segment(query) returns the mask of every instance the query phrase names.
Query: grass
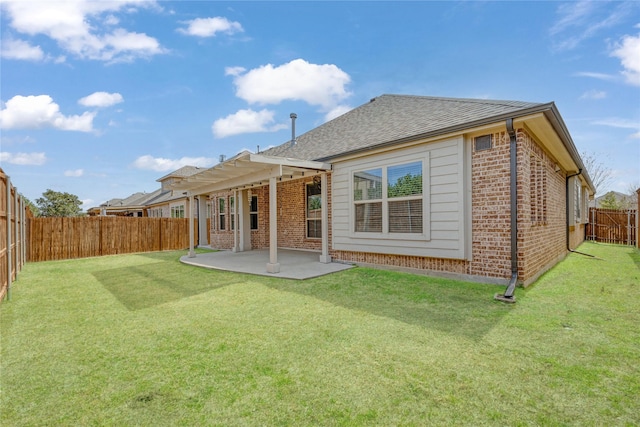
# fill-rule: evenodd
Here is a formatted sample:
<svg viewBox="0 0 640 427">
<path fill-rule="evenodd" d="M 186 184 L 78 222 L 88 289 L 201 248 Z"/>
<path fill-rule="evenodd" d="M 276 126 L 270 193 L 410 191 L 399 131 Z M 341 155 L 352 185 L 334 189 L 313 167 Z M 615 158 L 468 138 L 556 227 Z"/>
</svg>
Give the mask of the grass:
<svg viewBox="0 0 640 427">
<path fill-rule="evenodd" d="M 179 251 L 27 264 L 12 289 L 12 299 L 1 304 L 0 426 L 73 425 L 127 426 L 234 425 L 459 425 L 632 426 L 640 423 L 640 252 L 629 247 L 584 243 L 579 250 L 599 256 L 593 259 L 574 253 L 529 288 L 516 290 L 517 303 L 509 306 L 492 300 L 499 287 L 359 268 L 306 281 L 292 281 L 199 269 L 178 263 Z"/>
</svg>

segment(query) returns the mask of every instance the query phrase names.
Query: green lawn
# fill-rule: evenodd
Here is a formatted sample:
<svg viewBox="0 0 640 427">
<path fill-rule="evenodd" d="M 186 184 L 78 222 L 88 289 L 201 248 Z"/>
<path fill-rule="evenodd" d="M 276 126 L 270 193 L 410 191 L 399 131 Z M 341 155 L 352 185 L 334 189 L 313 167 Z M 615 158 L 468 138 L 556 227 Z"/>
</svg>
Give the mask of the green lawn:
<svg viewBox="0 0 640 427">
<path fill-rule="evenodd" d="M 627 247 L 587 243 L 578 248 L 599 258 L 573 254 L 527 289 L 516 290 L 517 304 L 505 304 L 492 300 L 499 287 L 360 268 L 306 281 L 292 281 L 207 270 L 179 264 L 180 251 L 27 264 L 12 288 L 12 299 L 1 303 L 0 426 L 83 425 L 110 426 L 273 425 L 460 425 L 625 426 L 640 425 L 640 251 Z"/>
</svg>

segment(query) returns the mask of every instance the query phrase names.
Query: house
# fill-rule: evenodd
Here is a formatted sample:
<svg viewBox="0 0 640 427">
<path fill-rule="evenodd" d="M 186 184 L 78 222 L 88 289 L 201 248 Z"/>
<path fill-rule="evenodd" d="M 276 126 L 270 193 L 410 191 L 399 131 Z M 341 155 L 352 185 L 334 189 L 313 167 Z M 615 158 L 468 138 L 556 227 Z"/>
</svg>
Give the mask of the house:
<svg viewBox="0 0 640 427">
<path fill-rule="evenodd" d="M 87 210 L 87 214 L 91 216 L 106 215 L 110 215 L 140 217 L 158 217 L 185 218 L 187 210 L 187 196 L 181 192 L 175 192 L 168 188 L 172 184 L 177 182 L 203 170 L 203 168 L 192 166 L 185 166 L 162 177 L 157 180 L 161 184 L 160 188 L 150 193 L 141 192 L 137 192 L 123 199 L 116 198 L 109 200 L 97 207 L 93 207 Z"/>
<path fill-rule="evenodd" d="M 186 191 L 191 201 L 199 199 L 212 201 L 209 241 L 214 248 L 242 251 L 269 247 L 266 271 L 279 272 L 278 247 L 318 251 L 320 262 L 342 262 L 389 267 L 491 283 L 510 284 L 505 296 L 509 299 L 516 284 L 529 284 L 583 241 L 588 201 L 596 191 L 555 104 L 526 102 L 395 95 L 382 95 L 359 107 L 281 145 L 260 153 L 243 152 L 213 167 L 194 174 L 168 186 L 175 191 Z"/>
</svg>

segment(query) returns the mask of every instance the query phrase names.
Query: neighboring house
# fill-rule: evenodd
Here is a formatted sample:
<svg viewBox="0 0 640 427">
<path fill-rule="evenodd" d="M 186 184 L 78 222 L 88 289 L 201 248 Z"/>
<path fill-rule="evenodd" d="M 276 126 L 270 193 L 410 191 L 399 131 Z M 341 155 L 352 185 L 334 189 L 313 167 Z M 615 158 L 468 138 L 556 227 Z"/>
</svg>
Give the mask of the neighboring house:
<svg viewBox="0 0 640 427">
<path fill-rule="evenodd" d="M 183 192 L 170 190 L 169 186 L 205 169 L 193 166 L 185 166 L 158 179 L 161 184 L 161 188 L 150 193 L 137 192 L 124 199 L 112 199 L 98 206 L 87 210 L 87 214 L 91 216 L 103 216 L 110 215 L 140 217 L 179 218 L 189 217 L 188 197 Z M 202 230 L 198 240 L 200 245 L 206 245 L 208 241 L 208 235 L 206 231 L 210 227 L 208 221 L 210 208 L 208 200 L 204 200 L 202 211 L 198 207 L 194 214 L 194 218 L 200 218 L 202 222 L 197 228 Z"/>
<path fill-rule="evenodd" d="M 602 204 L 612 204 L 622 209 L 635 209 L 636 202 L 636 195 L 627 195 L 619 192 L 613 191 L 609 191 L 603 195 L 596 198 L 589 203 L 589 207 L 603 208 Z"/>
<path fill-rule="evenodd" d="M 319 251 L 321 263 L 335 261 L 406 269 L 490 283 L 529 284 L 584 240 L 587 203 L 596 191 L 555 104 L 395 95 L 383 95 L 279 146 L 257 154 L 246 152 L 166 187 L 187 192 L 190 199 L 209 198 L 212 202 L 211 247 L 241 251 L 269 247 L 268 272 L 279 272 L 278 247 Z"/>
</svg>

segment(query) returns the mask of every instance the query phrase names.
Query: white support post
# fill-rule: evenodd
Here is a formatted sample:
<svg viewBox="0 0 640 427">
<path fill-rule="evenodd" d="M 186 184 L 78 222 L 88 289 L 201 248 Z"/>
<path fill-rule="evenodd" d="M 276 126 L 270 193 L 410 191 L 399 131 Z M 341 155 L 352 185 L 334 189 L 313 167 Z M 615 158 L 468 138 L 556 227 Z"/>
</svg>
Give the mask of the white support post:
<svg viewBox="0 0 640 427">
<path fill-rule="evenodd" d="M 329 249 L 328 240 L 329 236 L 328 229 L 328 186 L 327 173 L 323 172 L 321 175 L 321 228 L 322 248 L 322 252 L 320 256 L 320 262 L 326 264 L 331 262 L 331 257 L 329 254 Z"/>
<path fill-rule="evenodd" d="M 269 180 L 269 206 L 270 242 L 270 261 L 267 265 L 267 272 L 272 273 L 279 273 L 280 269 L 280 265 L 277 259 L 277 192 L 276 177 L 272 176 Z"/>
<path fill-rule="evenodd" d="M 194 217 L 193 200 L 193 196 L 189 195 L 187 200 L 188 206 L 188 215 L 189 221 L 188 219 L 189 229 L 189 251 L 188 258 L 192 258 L 196 257 L 194 249 Z"/>
</svg>

